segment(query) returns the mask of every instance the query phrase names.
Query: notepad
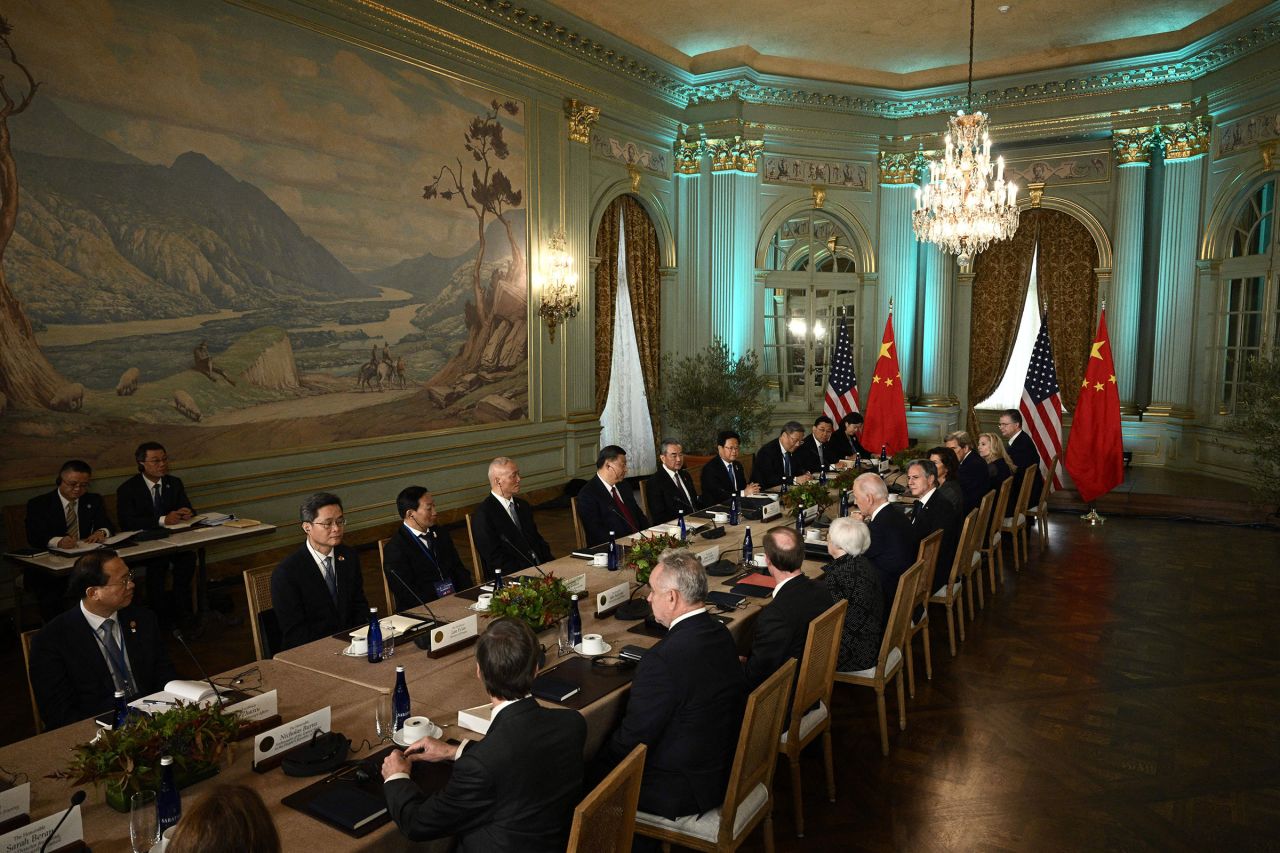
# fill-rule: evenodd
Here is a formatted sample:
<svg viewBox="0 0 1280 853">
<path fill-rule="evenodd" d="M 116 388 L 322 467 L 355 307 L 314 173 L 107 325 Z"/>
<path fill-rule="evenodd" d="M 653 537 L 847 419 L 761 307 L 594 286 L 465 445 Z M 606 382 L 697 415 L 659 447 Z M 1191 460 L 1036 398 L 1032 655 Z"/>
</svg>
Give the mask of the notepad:
<svg viewBox="0 0 1280 853">
<path fill-rule="evenodd" d="M 541 675 L 535 679 L 532 689 L 533 696 L 549 701 L 560 703 L 581 691 L 580 685 L 549 675 Z"/>
<path fill-rule="evenodd" d="M 382 799 L 353 784 L 339 781 L 330 783 L 307 804 L 307 809 L 317 816 L 353 831 L 357 830 L 387 813 L 387 807 Z"/>
</svg>

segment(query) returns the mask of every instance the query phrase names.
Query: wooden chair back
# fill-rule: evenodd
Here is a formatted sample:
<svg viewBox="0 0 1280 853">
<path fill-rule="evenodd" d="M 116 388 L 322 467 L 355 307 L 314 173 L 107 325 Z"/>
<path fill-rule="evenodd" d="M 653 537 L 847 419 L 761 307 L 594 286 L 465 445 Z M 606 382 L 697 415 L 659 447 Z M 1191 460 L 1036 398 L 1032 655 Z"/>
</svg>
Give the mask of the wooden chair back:
<svg viewBox="0 0 1280 853">
<path fill-rule="evenodd" d="M 646 748 L 644 744 L 638 744 L 579 804 L 574 811 L 567 849 L 568 853 L 627 853 L 631 850 L 635 824 L 635 817 L 642 777 Z"/>
<path fill-rule="evenodd" d="M 473 579 L 477 587 L 485 582 L 486 576 L 488 574 L 487 567 L 482 564 L 476 544 L 473 529 L 473 519 L 474 513 L 467 513 L 465 517 L 466 528 L 471 558 Z"/>
<path fill-rule="evenodd" d="M 32 640 L 40 629 L 32 629 L 21 633 L 20 637 L 29 693 L 29 697 L 36 731 L 37 734 L 43 733 L 45 729 L 36 698 L 30 670 L 30 652 Z"/>
<path fill-rule="evenodd" d="M 576 496 L 570 499 L 572 517 L 574 526 L 574 530 L 576 541 L 576 548 L 580 550 L 586 547 L 585 534 L 578 510 L 578 505 Z"/>
<path fill-rule="evenodd" d="M 990 528 L 994 506 L 997 495 L 996 491 L 992 490 L 985 494 L 977 508 L 978 512 L 978 518 L 975 531 L 974 545 L 975 549 L 983 546 L 986 531 Z"/>
<path fill-rule="evenodd" d="M 978 530 L 977 520 L 979 511 L 976 507 L 968 513 L 965 517 L 953 560 L 953 564 L 948 575 L 948 596 L 951 596 L 951 589 L 959 579 L 967 573 L 976 542 L 975 534 Z"/>
<path fill-rule="evenodd" d="M 998 545 L 1002 528 L 1002 524 L 1007 512 L 1010 495 L 1015 478 L 1011 476 L 1004 480 L 996 492 L 996 498 L 990 523 L 988 547 L 994 547 Z"/>
<path fill-rule="evenodd" d="M 652 520 L 653 516 L 649 506 L 648 493 L 648 478 L 637 480 L 638 485 L 639 503 L 646 517 Z"/>
<path fill-rule="evenodd" d="M 1049 498 L 1055 489 L 1054 484 L 1061 456 L 1059 455 L 1054 456 L 1049 467 L 1049 472 L 1046 478 L 1036 510 L 1037 514 L 1044 516 L 1047 512 L 1047 506 Z"/>
<path fill-rule="evenodd" d="M 883 680 L 891 652 L 896 648 L 902 648 L 905 644 L 912 612 L 918 599 L 918 589 L 924 588 L 926 595 L 932 579 L 925 577 L 924 571 L 926 565 L 923 560 L 919 560 L 900 576 L 878 656 L 875 674 L 876 680 Z"/>
<path fill-rule="evenodd" d="M 1034 471 L 1029 470 L 1023 475 L 1022 480 L 1014 506 L 1014 513 L 1013 518 L 1015 527 L 1026 522 L 1025 516 L 1029 507 L 1030 498 L 1035 478 Z"/>
<path fill-rule="evenodd" d="M 390 588 L 388 576 L 385 569 L 385 548 L 390 538 L 383 538 L 378 540 L 379 565 L 382 577 L 383 588 L 388 614 L 393 614 L 397 612 L 396 603 L 394 599 Z"/>
<path fill-rule="evenodd" d="M 830 709 L 834 673 L 836 669 L 845 615 L 849 601 L 842 599 L 810 623 L 791 707 L 791 718 L 787 728 L 789 742 L 799 745 L 801 721 L 808 709 L 821 700 Z"/>
<path fill-rule="evenodd" d="M 923 563 L 923 581 L 919 589 L 915 591 L 916 599 L 915 604 L 924 608 L 924 614 L 921 618 L 921 624 L 927 621 L 928 607 L 928 600 L 933 591 L 931 587 L 940 550 L 943 534 L 943 530 L 936 530 L 921 541 L 918 551 L 918 562 Z"/>
<path fill-rule="evenodd" d="M 270 583 L 275 566 L 270 565 L 245 570 L 243 574 L 250 625 L 257 660 L 270 659 L 274 652 L 272 633 L 272 626 L 278 626 L 275 621 Z M 274 638 L 277 643 L 280 638 Z"/>
</svg>

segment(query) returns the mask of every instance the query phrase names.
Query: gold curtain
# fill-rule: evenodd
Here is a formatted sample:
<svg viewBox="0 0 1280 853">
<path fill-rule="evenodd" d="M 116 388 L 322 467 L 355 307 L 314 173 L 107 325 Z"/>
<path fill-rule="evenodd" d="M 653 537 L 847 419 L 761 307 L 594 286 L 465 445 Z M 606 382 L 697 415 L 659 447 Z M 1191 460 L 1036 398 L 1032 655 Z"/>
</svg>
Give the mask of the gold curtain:
<svg viewBox="0 0 1280 853">
<path fill-rule="evenodd" d="M 1016 338 L 1021 314 L 1026 298 L 1037 235 L 1039 210 L 1024 211 L 1016 234 L 1009 240 L 996 243 L 975 258 L 970 340 L 968 396 L 968 430 L 973 437 L 980 433 L 974 406 L 988 397 L 995 389 L 1006 371 Z"/>
<path fill-rule="evenodd" d="M 1039 243 L 1037 266 L 1037 284 L 1042 302 L 1047 303 L 1050 333 L 1062 401 L 1068 411 L 1074 410 L 1096 327 L 1098 290 L 1096 273 L 1097 259 L 1096 243 L 1086 227 L 1078 219 L 1059 211 L 1043 209 L 1036 212 L 1040 215 Z"/>
<path fill-rule="evenodd" d="M 609 388 L 614 327 L 614 303 L 618 285 L 617 274 L 620 209 L 625 230 L 627 282 L 634 319 L 642 372 L 652 422 L 656 413 L 660 356 L 660 299 L 659 250 L 656 230 L 642 205 L 633 197 L 624 195 L 612 202 L 602 216 L 594 249 L 600 261 L 595 274 L 595 341 L 596 411 L 603 412 Z"/>
</svg>

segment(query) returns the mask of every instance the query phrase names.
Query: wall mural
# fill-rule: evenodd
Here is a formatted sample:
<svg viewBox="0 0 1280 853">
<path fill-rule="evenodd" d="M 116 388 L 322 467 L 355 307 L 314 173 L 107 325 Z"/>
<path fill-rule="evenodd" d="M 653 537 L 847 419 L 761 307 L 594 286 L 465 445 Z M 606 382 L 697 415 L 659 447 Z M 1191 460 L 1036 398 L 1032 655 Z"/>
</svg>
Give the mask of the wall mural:
<svg viewBox="0 0 1280 853">
<path fill-rule="evenodd" d="M 518 101 L 247 10 L 198 0 L 85 0 L 75 3 L 6 2 L 0 107 L 0 393 L 0 475 L 5 481 L 46 476 L 69 454 L 103 468 L 129 467 L 135 442 L 157 436 L 182 460 L 237 460 L 245 455 L 526 417 L 528 401 L 525 106 Z"/>
</svg>

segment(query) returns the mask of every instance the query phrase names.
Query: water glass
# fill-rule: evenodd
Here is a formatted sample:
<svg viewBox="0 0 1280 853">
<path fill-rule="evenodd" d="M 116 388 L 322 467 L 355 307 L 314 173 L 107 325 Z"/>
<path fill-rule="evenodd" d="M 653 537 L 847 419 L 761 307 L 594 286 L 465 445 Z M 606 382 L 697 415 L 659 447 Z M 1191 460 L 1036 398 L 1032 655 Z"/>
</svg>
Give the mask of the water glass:
<svg viewBox="0 0 1280 853">
<path fill-rule="evenodd" d="M 383 630 L 384 642 L 383 658 L 386 659 L 394 656 L 395 650 L 395 638 L 396 630 L 392 619 L 386 619 Z"/>
<path fill-rule="evenodd" d="M 563 657 L 573 652 L 573 648 L 569 638 L 569 627 L 567 618 L 562 618 L 558 623 L 557 643 L 559 656 Z"/>
<path fill-rule="evenodd" d="M 148 853 L 160 841 L 160 834 L 155 791 L 146 790 L 134 793 L 130 801 L 130 835 L 132 850 L 136 853 Z"/>
<path fill-rule="evenodd" d="M 380 742 L 385 742 L 392 739 L 393 733 L 393 708 L 392 697 L 388 694 L 382 693 L 377 696 L 375 703 L 375 729 Z"/>
</svg>

